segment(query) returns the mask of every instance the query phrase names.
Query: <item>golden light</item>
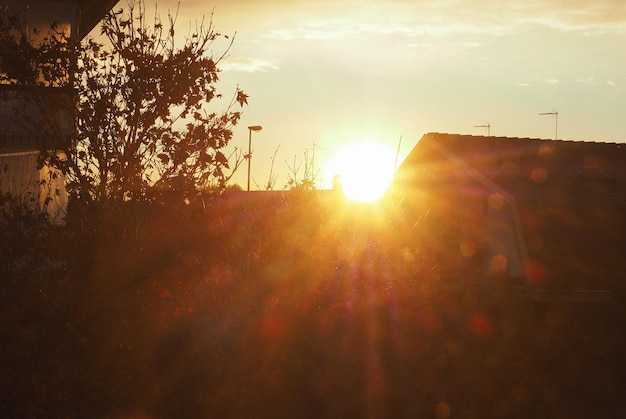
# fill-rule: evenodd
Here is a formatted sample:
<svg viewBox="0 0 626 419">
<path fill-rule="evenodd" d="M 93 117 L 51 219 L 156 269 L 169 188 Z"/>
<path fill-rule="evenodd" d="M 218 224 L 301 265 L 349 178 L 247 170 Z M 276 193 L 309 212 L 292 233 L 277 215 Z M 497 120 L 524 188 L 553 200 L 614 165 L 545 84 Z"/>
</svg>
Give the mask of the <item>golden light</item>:
<svg viewBox="0 0 626 419">
<path fill-rule="evenodd" d="M 389 187 L 393 174 L 393 169 L 395 158 L 395 151 L 383 143 L 371 140 L 349 144 L 340 148 L 328 163 L 325 172 L 328 179 L 337 176 L 339 183 L 347 199 L 362 202 L 374 202 L 383 196 Z"/>
</svg>

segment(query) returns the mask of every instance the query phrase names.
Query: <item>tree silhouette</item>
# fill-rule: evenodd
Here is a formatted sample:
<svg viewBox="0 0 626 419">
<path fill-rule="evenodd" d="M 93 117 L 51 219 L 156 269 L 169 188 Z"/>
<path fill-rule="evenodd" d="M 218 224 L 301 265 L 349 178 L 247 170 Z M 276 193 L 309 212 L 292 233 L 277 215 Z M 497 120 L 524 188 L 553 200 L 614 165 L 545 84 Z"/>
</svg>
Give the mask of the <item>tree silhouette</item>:
<svg viewBox="0 0 626 419">
<path fill-rule="evenodd" d="M 53 23 L 45 35 L 29 26 L 23 16 L 6 8 L 0 21 L 0 83 L 21 88 L 22 108 L 36 106 L 38 118 L 21 121 L 31 125 L 42 139 L 43 161 L 62 170 L 70 197 L 86 205 L 119 205 L 124 202 L 154 199 L 165 191 L 186 196 L 199 189 L 223 187 L 240 161 L 232 167 L 223 151 L 232 137 L 232 130 L 239 120 L 248 96 L 237 87 L 225 110 L 215 110 L 214 102 L 222 97 L 216 88 L 219 72 L 218 65 L 232 46 L 233 38 L 216 31 L 212 20 L 199 22 L 180 38 L 176 33 L 176 15 L 169 13 L 166 22 L 155 12 L 154 21 L 147 17 L 144 2 L 140 0 L 108 13 L 101 23 L 100 37 L 79 41 L 73 38 L 64 27 Z M 225 43 L 221 55 L 215 56 L 211 51 L 217 41 Z"/>
</svg>

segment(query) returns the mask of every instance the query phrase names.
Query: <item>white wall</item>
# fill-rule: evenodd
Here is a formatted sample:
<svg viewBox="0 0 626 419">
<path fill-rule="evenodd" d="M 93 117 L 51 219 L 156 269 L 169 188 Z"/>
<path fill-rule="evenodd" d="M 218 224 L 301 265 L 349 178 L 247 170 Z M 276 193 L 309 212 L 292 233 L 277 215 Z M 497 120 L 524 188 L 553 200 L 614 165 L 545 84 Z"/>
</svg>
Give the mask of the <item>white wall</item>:
<svg viewBox="0 0 626 419">
<path fill-rule="evenodd" d="M 31 27 L 39 29 L 41 32 L 40 36 L 35 35 L 31 30 L 31 42 L 36 42 L 47 33 L 51 23 L 56 22 L 60 25 L 59 27 L 69 31 L 73 30 L 77 27 L 78 7 L 75 2 L 63 1 L 48 1 L 26 0 L 0 0 L 0 4 L 6 4 L 11 8 L 25 14 L 25 16 Z M 70 33 L 74 36 L 76 33 Z"/>
<path fill-rule="evenodd" d="M 46 209 L 53 223 L 62 223 L 66 213 L 68 198 L 63 177 L 57 170 L 45 166 L 41 169 L 37 170 L 37 163 L 39 152 L 35 151 L 4 153 L 0 154 L 0 188 L 1 192 L 7 192 L 20 199 L 27 205 L 31 205 L 31 209 Z M 49 202 L 45 204 L 49 197 Z M 55 179 L 53 174 L 57 175 Z"/>
</svg>

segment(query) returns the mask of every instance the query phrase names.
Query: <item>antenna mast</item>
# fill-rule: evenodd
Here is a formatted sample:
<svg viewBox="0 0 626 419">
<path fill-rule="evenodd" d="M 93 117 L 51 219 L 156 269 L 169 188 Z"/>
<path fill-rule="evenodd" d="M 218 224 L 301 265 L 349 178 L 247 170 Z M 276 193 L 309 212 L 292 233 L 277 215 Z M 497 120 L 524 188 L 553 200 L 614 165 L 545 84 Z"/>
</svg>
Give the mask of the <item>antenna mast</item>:
<svg viewBox="0 0 626 419">
<path fill-rule="evenodd" d="M 315 167 L 315 151 L 318 150 L 326 150 L 325 148 L 321 148 L 314 142 L 312 148 L 306 148 L 303 150 L 308 151 L 312 151 L 312 155 L 311 168 L 313 173 L 312 174 L 315 178 L 317 174 Z"/>
<path fill-rule="evenodd" d="M 540 116 L 548 115 L 552 115 L 555 116 L 555 140 L 558 140 L 558 111 L 552 111 L 554 112 L 549 112 L 539 113 Z"/>
<path fill-rule="evenodd" d="M 489 137 L 491 136 L 490 133 L 490 127 L 491 127 L 490 123 L 486 123 L 488 124 L 480 125 L 476 125 L 473 127 L 483 128 L 487 128 L 487 133 Z"/>
<path fill-rule="evenodd" d="M 394 163 L 393 171 L 392 175 L 395 173 L 397 166 L 399 155 L 401 146 L 402 138 L 402 134 L 399 139 L 397 150 Z"/>
<path fill-rule="evenodd" d="M 306 148 L 303 150 L 308 151 L 312 151 L 312 167 L 314 171 L 315 169 L 315 151 L 318 150 L 326 150 L 325 148 L 321 148 L 314 142 L 312 148 Z"/>
</svg>

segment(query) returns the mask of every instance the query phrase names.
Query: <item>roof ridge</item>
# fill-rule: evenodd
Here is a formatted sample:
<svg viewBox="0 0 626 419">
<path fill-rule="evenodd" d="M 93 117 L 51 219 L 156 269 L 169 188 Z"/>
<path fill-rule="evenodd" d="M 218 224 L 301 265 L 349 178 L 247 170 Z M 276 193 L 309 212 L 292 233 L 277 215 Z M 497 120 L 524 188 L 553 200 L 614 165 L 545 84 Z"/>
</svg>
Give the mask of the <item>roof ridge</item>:
<svg viewBox="0 0 626 419">
<path fill-rule="evenodd" d="M 523 140 L 547 142 L 560 143 L 570 143 L 593 144 L 597 144 L 616 145 L 621 146 L 623 143 L 626 147 L 626 141 L 625 143 L 614 141 L 588 140 L 557 139 L 553 139 L 530 137 L 491 136 L 467 134 L 454 133 L 436 132 L 427 132 L 424 136 L 442 136 L 457 137 L 493 139 L 518 140 Z"/>
</svg>

